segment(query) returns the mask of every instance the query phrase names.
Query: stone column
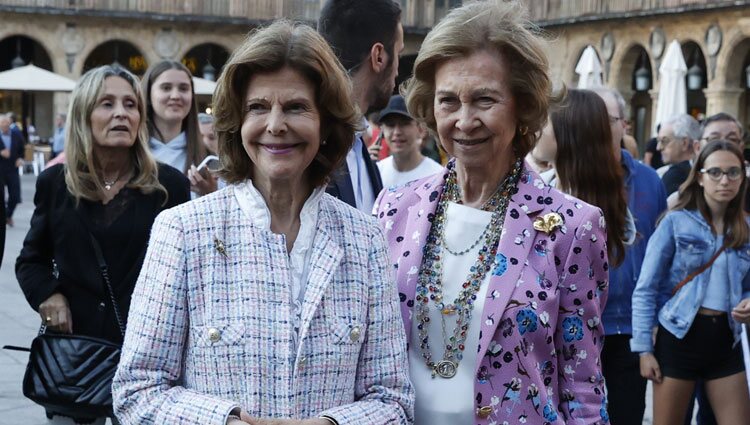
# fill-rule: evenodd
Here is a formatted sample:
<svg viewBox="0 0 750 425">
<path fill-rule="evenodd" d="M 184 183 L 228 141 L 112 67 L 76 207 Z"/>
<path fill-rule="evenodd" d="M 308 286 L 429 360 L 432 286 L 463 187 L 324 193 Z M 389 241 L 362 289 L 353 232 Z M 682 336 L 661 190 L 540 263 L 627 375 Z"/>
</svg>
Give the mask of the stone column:
<svg viewBox="0 0 750 425">
<path fill-rule="evenodd" d="M 707 101 L 706 108 L 706 113 L 708 117 L 719 112 L 723 112 L 728 113 L 738 118 L 741 110 L 740 100 L 745 91 L 745 89 L 737 88 L 717 87 L 719 88 L 708 88 L 703 90 Z"/>
</svg>

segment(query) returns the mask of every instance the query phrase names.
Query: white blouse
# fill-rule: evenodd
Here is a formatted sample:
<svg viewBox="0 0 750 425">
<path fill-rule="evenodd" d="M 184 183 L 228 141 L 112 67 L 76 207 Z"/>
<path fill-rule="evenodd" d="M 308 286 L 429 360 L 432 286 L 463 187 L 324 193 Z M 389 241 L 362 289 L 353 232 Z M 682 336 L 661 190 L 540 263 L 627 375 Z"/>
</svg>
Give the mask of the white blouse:
<svg viewBox="0 0 750 425">
<path fill-rule="evenodd" d="M 316 233 L 320 201 L 325 192 L 323 186 L 315 189 L 305 202 L 300 213 L 300 228 L 289 256 L 289 263 L 290 273 L 292 277 L 290 299 L 290 304 L 294 313 L 292 320 L 294 328 L 293 337 L 293 352 L 297 350 L 302 309 L 310 267 L 310 263 L 314 238 Z M 253 225 L 265 231 L 271 232 L 271 214 L 263 197 L 248 178 L 247 182 L 236 184 L 235 195 L 240 208 L 253 223 Z"/>
<path fill-rule="evenodd" d="M 415 425 L 443 425 L 472 424 L 475 418 L 474 409 L 474 385 L 477 362 L 477 349 L 484 302 L 475 302 L 465 344 L 465 349 L 456 374 L 453 378 L 445 379 L 438 376 L 432 379 L 431 372 L 426 365 L 421 353 L 417 320 L 412 320 L 411 340 L 409 346 L 410 376 L 416 391 Z M 445 231 L 445 239 L 449 248 L 453 251 L 463 251 L 474 243 L 490 222 L 493 213 L 450 202 L 446 211 Z M 457 296 L 469 273 L 470 268 L 475 264 L 480 249 L 484 244 L 483 240 L 471 251 L 458 257 L 443 249 L 441 254 L 443 259 L 443 294 L 446 302 L 452 302 Z M 430 323 L 428 334 L 433 361 L 438 362 L 442 359 L 445 347 L 441 321 L 443 317 L 435 308 L 434 303 L 430 303 Z M 477 293 L 477 301 L 486 299 L 491 273 L 487 273 Z M 452 335 L 456 325 L 456 315 L 449 315 L 445 317 L 446 339 Z"/>
</svg>

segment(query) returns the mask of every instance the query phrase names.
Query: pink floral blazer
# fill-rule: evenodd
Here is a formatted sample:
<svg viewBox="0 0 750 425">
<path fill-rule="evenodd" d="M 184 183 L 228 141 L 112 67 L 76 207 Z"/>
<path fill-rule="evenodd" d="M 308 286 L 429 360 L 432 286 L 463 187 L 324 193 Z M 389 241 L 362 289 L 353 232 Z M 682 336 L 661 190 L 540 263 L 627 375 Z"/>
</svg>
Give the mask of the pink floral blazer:
<svg viewBox="0 0 750 425">
<path fill-rule="evenodd" d="M 604 333 L 600 318 L 606 299 L 608 287 L 608 263 L 605 224 L 601 211 L 594 207 L 544 184 L 539 176 L 526 166 L 509 204 L 483 311 L 474 384 L 475 424 L 608 424 L 606 399 L 600 361 Z M 425 243 L 443 186 L 445 172 L 399 187 L 386 189 L 379 196 L 375 206 L 376 216 L 384 229 L 399 290 L 402 315 L 408 342 L 411 334 L 415 293 Z M 554 212 L 562 216 L 565 224 L 550 233 L 534 230 L 534 219 Z M 427 367 L 423 364 L 413 364 L 409 367 Z"/>
</svg>

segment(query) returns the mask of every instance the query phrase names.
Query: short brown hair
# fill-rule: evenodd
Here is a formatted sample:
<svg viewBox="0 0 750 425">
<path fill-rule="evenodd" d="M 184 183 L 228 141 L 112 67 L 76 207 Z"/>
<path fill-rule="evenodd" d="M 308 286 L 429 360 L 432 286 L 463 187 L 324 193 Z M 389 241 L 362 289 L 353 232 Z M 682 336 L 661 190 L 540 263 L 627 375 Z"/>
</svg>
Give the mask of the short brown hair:
<svg viewBox="0 0 750 425">
<path fill-rule="evenodd" d="M 242 144 L 240 130 L 244 117 L 243 104 L 250 77 L 259 73 L 270 73 L 289 67 L 299 72 L 309 80 L 315 88 L 316 103 L 321 115 L 321 136 L 324 141 L 309 168 L 310 183 L 316 187 L 325 184 L 332 173 L 344 159 L 353 142 L 354 133 L 360 125 L 358 109 L 353 101 L 351 83 L 344 69 L 336 58 L 328 44 L 315 30 L 304 24 L 280 20 L 269 26 L 252 31 L 243 44 L 236 49 L 226 64 L 217 85 L 214 98 L 215 127 L 218 138 L 219 153 L 222 163 L 221 175 L 229 183 L 237 183 L 250 178 L 253 165 Z"/>
<path fill-rule="evenodd" d="M 438 66 L 452 59 L 463 58 L 482 50 L 496 52 L 506 59 L 509 66 L 509 84 L 516 104 L 518 121 L 514 149 L 516 156 L 524 157 L 533 147 L 537 139 L 537 134 L 546 124 L 548 107 L 552 101 L 552 86 L 548 73 L 548 60 L 543 48 L 542 38 L 532 31 L 533 25 L 524 17 L 525 9 L 518 1 L 491 0 L 468 4 L 453 10 L 434 27 L 426 37 L 415 60 L 413 77 L 404 85 L 403 91 L 409 111 L 417 120 L 424 121 L 432 131 L 436 133 L 436 121 L 434 115 L 435 75 Z"/>
</svg>

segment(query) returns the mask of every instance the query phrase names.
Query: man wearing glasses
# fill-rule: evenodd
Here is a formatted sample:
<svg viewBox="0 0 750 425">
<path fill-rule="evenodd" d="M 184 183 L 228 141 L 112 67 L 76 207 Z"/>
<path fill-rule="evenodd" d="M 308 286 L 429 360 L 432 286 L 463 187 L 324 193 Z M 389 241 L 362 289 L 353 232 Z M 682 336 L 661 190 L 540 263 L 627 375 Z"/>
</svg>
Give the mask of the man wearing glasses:
<svg viewBox="0 0 750 425">
<path fill-rule="evenodd" d="M 699 123 L 691 116 L 687 114 L 680 114 L 668 120 L 662 124 L 657 137 L 657 149 L 661 152 L 663 163 L 671 165 L 661 178 L 668 195 L 678 191 L 680 185 L 686 180 L 691 168 L 690 161 L 694 155 L 694 144 L 701 138 L 701 128 Z"/>
</svg>

